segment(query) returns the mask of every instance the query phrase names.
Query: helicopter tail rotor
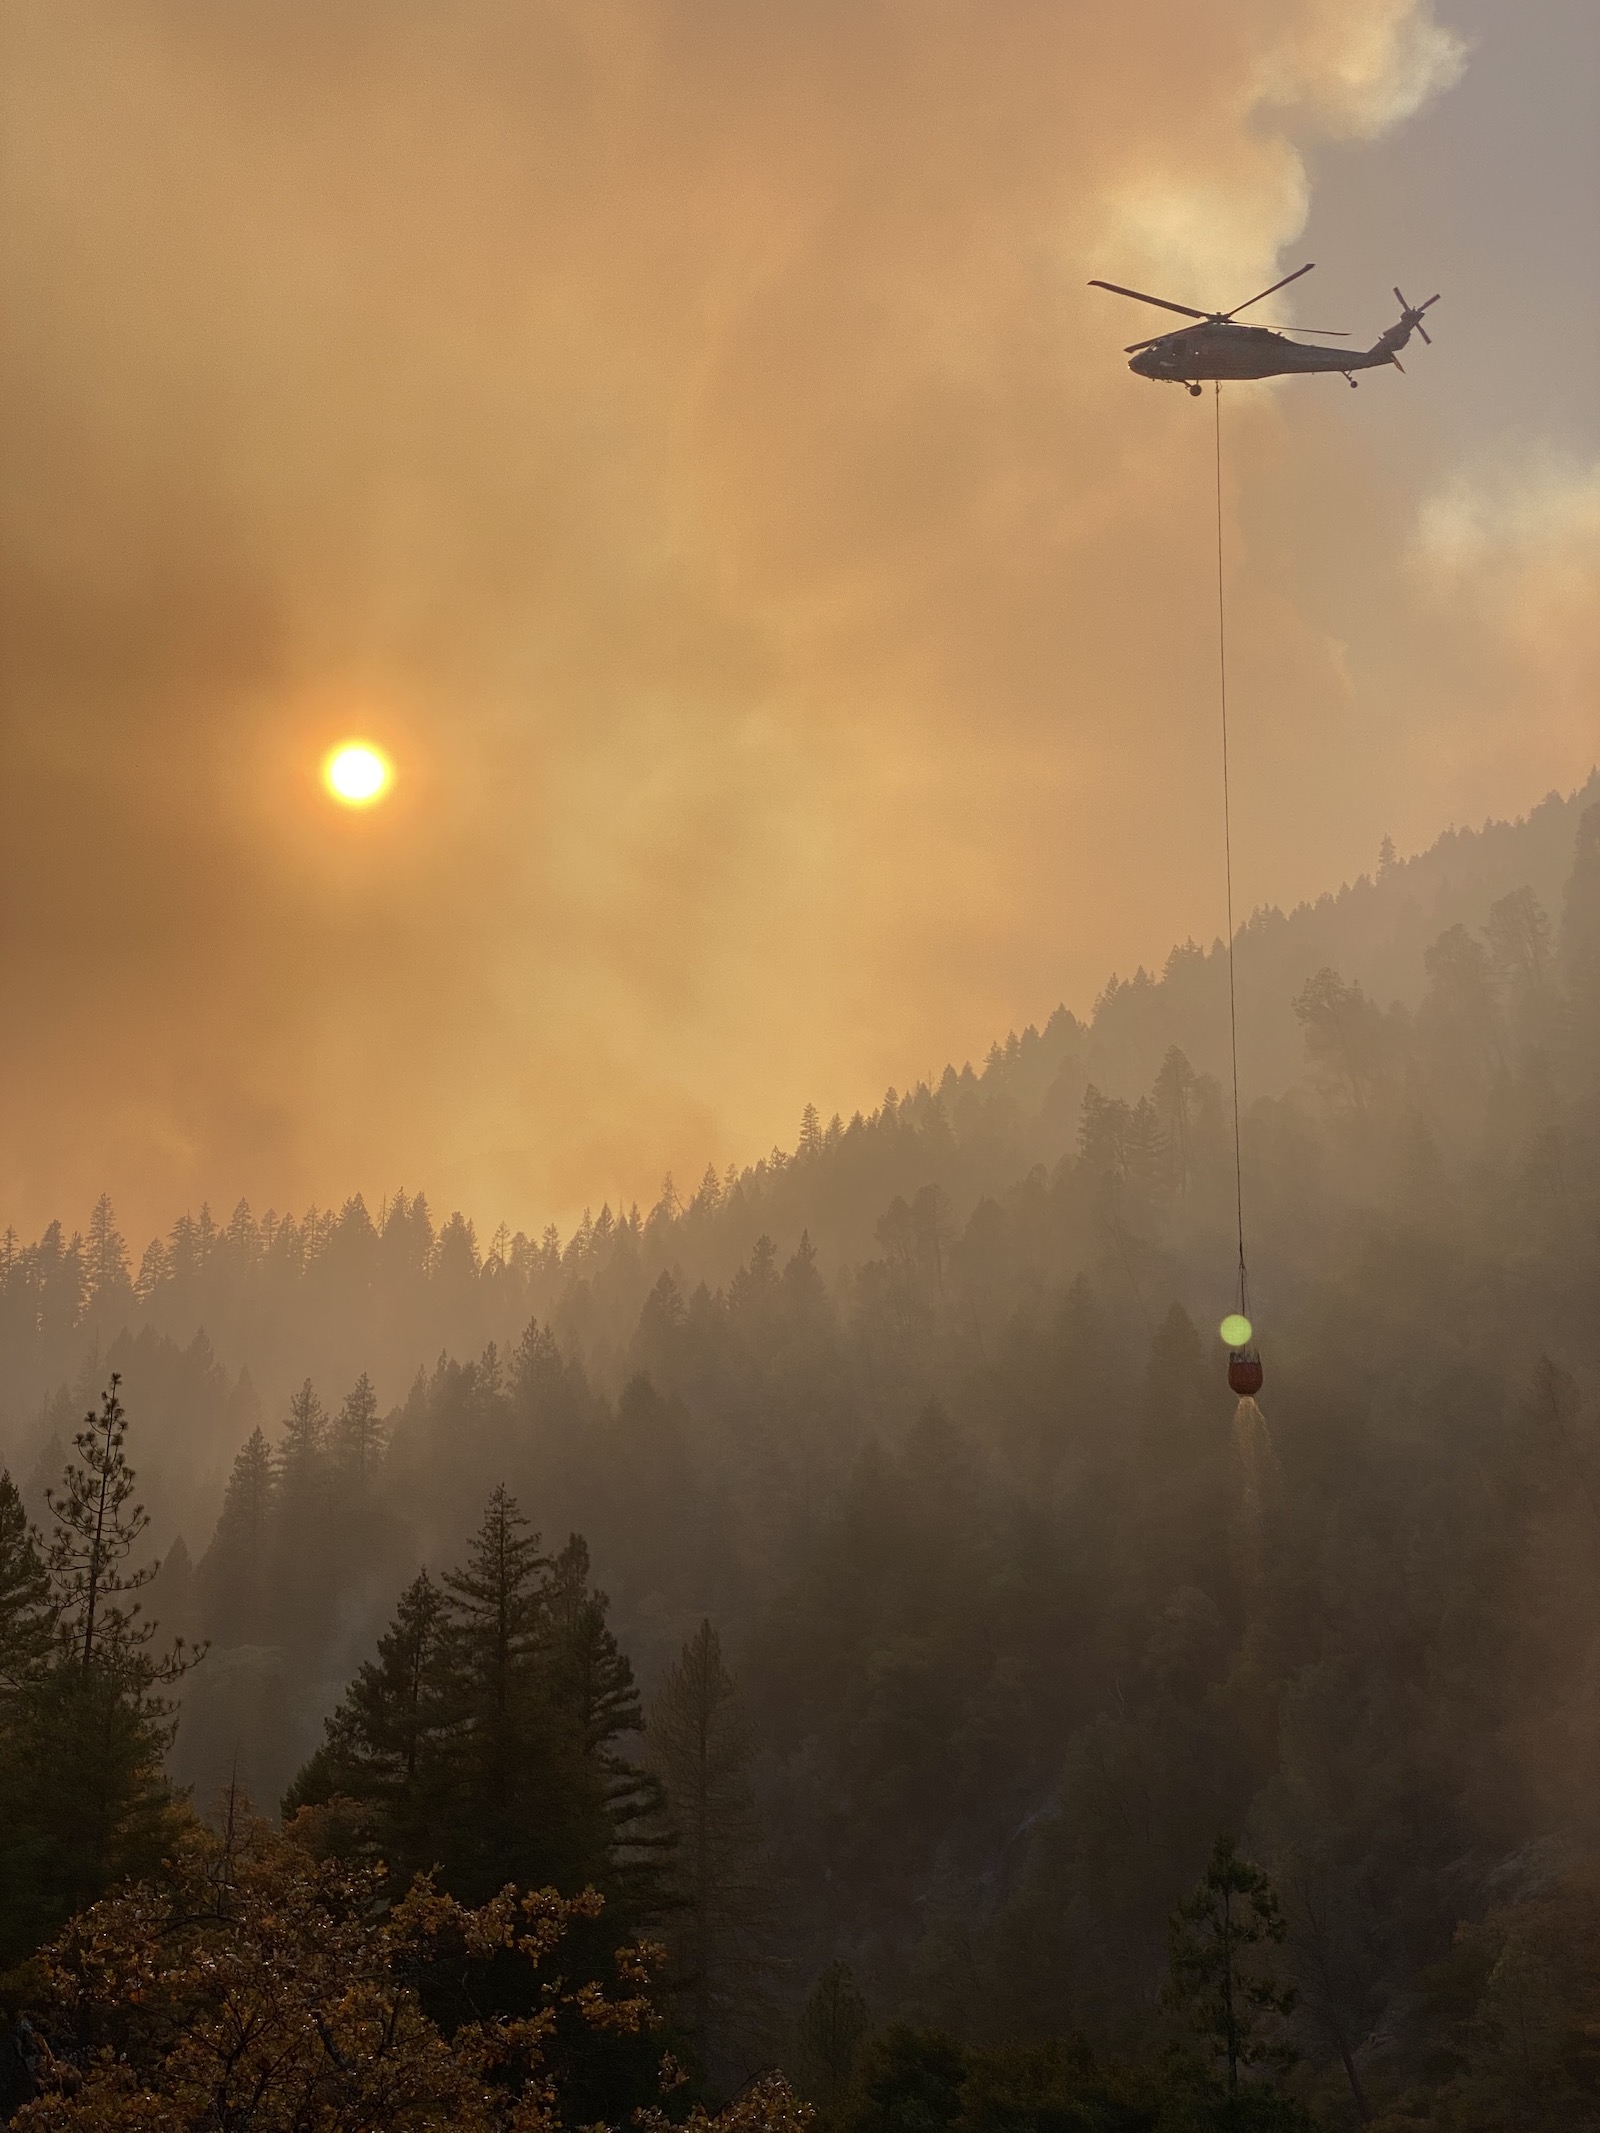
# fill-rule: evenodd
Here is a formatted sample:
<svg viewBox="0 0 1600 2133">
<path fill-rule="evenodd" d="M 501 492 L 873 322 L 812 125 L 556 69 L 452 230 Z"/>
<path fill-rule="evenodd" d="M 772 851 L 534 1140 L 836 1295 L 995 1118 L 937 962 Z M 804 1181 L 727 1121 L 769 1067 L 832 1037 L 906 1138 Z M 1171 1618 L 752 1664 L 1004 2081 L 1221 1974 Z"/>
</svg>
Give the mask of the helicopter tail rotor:
<svg viewBox="0 0 1600 2133">
<path fill-rule="evenodd" d="M 1423 313 L 1439 300 L 1438 291 L 1419 306 L 1412 306 L 1397 285 L 1393 292 L 1402 309 L 1402 320 L 1408 330 L 1415 329 L 1425 344 L 1431 346 L 1431 338 L 1422 323 Z"/>
</svg>

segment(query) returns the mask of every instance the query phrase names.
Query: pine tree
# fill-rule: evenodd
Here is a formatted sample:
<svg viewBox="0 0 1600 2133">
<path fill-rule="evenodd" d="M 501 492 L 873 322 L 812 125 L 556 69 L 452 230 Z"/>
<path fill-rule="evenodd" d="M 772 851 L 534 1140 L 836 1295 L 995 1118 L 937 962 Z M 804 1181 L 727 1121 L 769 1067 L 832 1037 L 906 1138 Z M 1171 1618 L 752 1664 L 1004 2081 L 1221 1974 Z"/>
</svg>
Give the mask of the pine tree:
<svg viewBox="0 0 1600 2133">
<path fill-rule="evenodd" d="M 557 1409 L 567 1390 L 568 1372 L 557 1343 L 549 1328 L 532 1319 L 511 1358 L 511 1386 L 514 1401 L 541 1425 Z"/>
<path fill-rule="evenodd" d="M 327 1725 L 325 1741 L 296 1779 L 283 1804 L 287 1814 L 344 1795 L 372 1809 L 376 1844 L 383 1857 L 402 1874 L 426 1870 L 440 1857 L 439 1807 L 449 1712 L 444 1666 L 444 1597 L 425 1569 L 401 1596 L 391 1627 L 379 1641 L 376 1658 L 362 1666 Z"/>
<path fill-rule="evenodd" d="M 318 1643 L 326 1631 L 335 1582 L 329 1529 L 330 1489 L 327 1417 L 309 1378 L 292 1397 L 275 1456 L 275 1489 L 271 1583 L 272 1610 L 279 1634 L 288 1645 L 303 1648 Z"/>
<path fill-rule="evenodd" d="M 126 1456 L 126 1419 L 114 1374 L 98 1414 L 87 1415 L 59 1489 L 47 1497 L 56 1530 L 48 1555 L 49 1611 L 55 1630 L 51 1651 L 20 1688 L 5 1724 L 0 1776 L 0 1965 L 14 1959 L 121 1875 L 153 1870 L 172 1834 L 173 1806 L 162 1760 L 173 1735 L 172 1705 L 163 1694 L 200 1657 L 178 1641 L 160 1658 L 151 1651 L 156 1624 L 142 1616 L 135 1594 L 154 1576 L 155 1564 L 131 1571 L 127 1562 L 148 1524 Z"/>
<path fill-rule="evenodd" d="M 1090 1173 L 1126 1179 L 1129 1168 L 1128 1142 L 1132 1121 L 1131 1108 L 1123 1099 L 1107 1097 L 1091 1082 L 1083 1097 L 1078 1135 L 1079 1158 Z"/>
<path fill-rule="evenodd" d="M 691 2041 L 703 2072 L 714 2081 L 735 2075 L 732 2060 L 746 2031 L 759 2019 L 767 1905 L 750 1773 L 753 1748 L 713 1625 L 704 1620 L 652 1703 L 648 1727 L 649 1760 L 662 1780 L 679 1846 L 678 1875 L 681 1921 L 675 1933 L 679 1992 Z"/>
<path fill-rule="evenodd" d="M 125 1605 L 123 1596 L 137 1592 L 155 1573 L 155 1565 L 127 1570 L 126 1561 L 150 1521 L 142 1503 L 130 1503 L 136 1483 L 125 1454 L 126 1417 L 119 1398 L 120 1375 L 113 1374 L 98 1415 L 89 1413 L 74 1440 L 78 1458 L 65 1468 L 60 1492 L 47 1491 L 47 1505 L 57 1527 L 50 1551 L 50 1573 L 62 1621 L 69 1627 L 84 1670 L 92 1666 L 98 1653 L 147 1642 L 149 1631 L 138 1624 L 139 1602 Z"/>
<path fill-rule="evenodd" d="M 1219 1839 L 1201 1882 L 1174 1915 L 1171 1926 L 1169 1998 L 1186 2015 L 1201 2041 L 1208 2075 L 1220 2081 L 1225 2125 L 1241 2123 L 1243 2078 L 1256 2070 L 1282 2072 L 1296 2056 L 1283 2040 L 1281 2024 L 1296 2003 L 1294 1989 L 1279 1985 L 1264 1954 L 1284 1941 L 1287 1929 L 1269 1880 L 1261 1870 L 1239 1856 L 1232 1839 Z"/>
<path fill-rule="evenodd" d="M 1548 914 L 1530 887 L 1525 885 L 1491 904 L 1485 931 L 1513 1033 L 1520 1047 L 1544 1048 L 1557 1033 L 1556 997 L 1552 981 L 1554 961 L 1552 924 Z"/>
<path fill-rule="evenodd" d="M 353 1390 L 347 1395 L 332 1429 L 332 1454 L 340 1476 L 361 1497 L 371 1488 L 384 1447 L 384 1435 L 376 1392 L 367 1373 L 363 1372 Z"/>
<path fill-rule="evenodd" d="M 540 1672 L 544 1626 L 544 1577 L 549 1561 L 503 1481 L 492 1494 L 462 1570 L 447 1573 L 450 1692 L 457 1721 L 457 1763 L 452 1790 L 459 1809 L 452 1848 L 461 1885 L 488 1892 L 502 1881 L 548 1879 L 548 1874 L 515 1872 L 510 1861 L 527 1857 L 530 1824 L 538 1813 L 539 1765 L 546 1761 L 546 1700 Z"/>
<path fill-rule="evenodd" d="M 110 1196 L 102 1193 L 92 1212 L 85 1249 L 85 1270 L 90 1308 L 102 1314 L 124 1309 L 133 1303 L 133 1293 L 126 1242 L 116 1228 Z"/>
<path fill-rule="evenodd" d="M 606 1622 L 609 1600 L 590 1585 L 590 1555 L 584 1537 L 574 1533 L 551 1567 L 548 1603 L 550 1683 L 555 1703 L 576 1728 L 582 1754 L 597 1779 L 608 1831 L 609 1867 L 604 1884 L 631 1923 L 659 1916 L 665 1902 L 662 1861 L 673 1843 L 665 1825 L 665 1801 L 659 1777 L 642 1762 L 622 1752 L 623 1737 L 644 1732 L 641 1706 L 631 1664 Z"/>
<path fill-rule="evenodd" d="M 557 1706 L 549 1680 L 548 1561 L 516 1501 L 502 1484 L 494 1489 L 464 1568 L 447 1574 L 447 1661 L 453 1734 L 448 1807 L 452 1887 L 488 1893 L 507 1880 L 578 1887 L 605 1861 L 599 1786 L 585 1769 L 578 1726 Z"/>
<path fill-rule="evenodd" d="M 1126 1176 L 1131 1184 L 1149 1190 L 1161 1184 L 1169 1173 L 1170 1155 L 1158 1110 L 1150 1097 L 1145 1095 L 1132 1109 L 1127 1122 L 1125 1145 Z"/>
<path fill-rule="evenodd" d="M 264 1642 L 268 1633 L 269 1563 L 277 1479 L 272 1453 L 263 1431 L 257 1426 L 236 1455 L 214 1536 L 199 1568 L 202 1613 L 206 1631 L 217 1643 L 227 1646 Z"/>
<path fill-rule="evenodd" d="M 1357 1113 L 1369 1106 L 1379 1088 L 1392 1051 L 1392 1030 L 1379 1008 L 1365 997 L 1359 982 L 1346 983 L 1335 969 L 1324 966 L 1306 983 L 1290 1005 L 1302 1026 L 1307 1059 L 1334 1098 L 1346 1100 Z"/>
<path fill-rule="evenodd" d="M 1168 1047 L 1151 1093 L 1166 1154 L 1169 1180 L 1180 1199 L 1186 1199 L 1194 1168 L 1194 1110 L 1199 1078 L 1182 1050 L 1175 1045 Z"/>
<path fill-rule="evenodd" d="M 1530 887 L 1524 885 L 1491 905 L 1485 930 L 1498 976 L 1504 981 L 1541 992 L 1548 983 L 1552 958 L 1552 929 L 1549 916 Z"/>
<path fill-rule="evenodd" d="M 590 1589 L 590 1556 L 584 1537 L 574 1533 L 551 1565 L 546 1604 L 550 1620 L 551 1678 L 556 1697 L 574 1714 L 586 1754 L 600 1755 L 624 1733 L 642 1731 L 643 1721 L 631 1665 L 606 1624 L 607 1596 Z"/>
<path fill-rule="evenodd" d="M 453 1893 L 491 1892 L 508 1881 L 576 1890 L 591 1883 L 613 1900 L 603 1938 L 613 1945 L 661 1902 L 652 1862 L 662 1844 L 658 1786 L 623 1755 L 617 1743 L 640 1723 L 631 1669 L 605 1622 L 606 1600 L 589 1588 L 587 1547 L 575 1535 L 553 1565 L 507 1489 L 494 1490 L 464 1567 L 436 1581 L 422 1572 L 403 1595 L 391 1626 L 327 1723 L 325 1742 L 296 1778 L 285 1802 L 291 1810 L 349 1796 L 369 1809 L 374 1843 L 396 1868 L 408 1872 L 438 1866 Z"/>
<path fill-rule="evenodd" d="M 328 1434 L 326 1413 L 309 1377 L 291 1398 L 276 1456 L 277 1474 L 286 1498 L 300 1505 L 321 1499 Z"/>
<path fill-rule="evenodd" d="M 19 1492 L 7 1471 L 0 1468 L 0 1725 L 8 1704 L 34 1680 L 52 1647 L 54 1628 L 49 1579 L 37 1533 L 28 1518 Z"/>
</svg>

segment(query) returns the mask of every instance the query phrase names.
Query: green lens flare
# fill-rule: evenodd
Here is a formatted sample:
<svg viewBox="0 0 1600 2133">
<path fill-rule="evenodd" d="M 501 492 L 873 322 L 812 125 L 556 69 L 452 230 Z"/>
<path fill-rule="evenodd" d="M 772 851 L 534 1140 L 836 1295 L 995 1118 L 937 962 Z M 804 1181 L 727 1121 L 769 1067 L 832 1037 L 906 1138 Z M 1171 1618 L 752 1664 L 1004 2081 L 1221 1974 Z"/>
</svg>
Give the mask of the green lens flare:
<svg viewBox="0 0 1600 2133">
<path fill-rule="evenodd" d="M 1230 1349 L 1242 1349 L 1250 1344 L 1253 1334 L 1253 1328 L 1248 1318 L 1238 1313 L 1231 1313 L 1223 1319 L 1219 1328 L 1221 1339 Z"/>
</svg>

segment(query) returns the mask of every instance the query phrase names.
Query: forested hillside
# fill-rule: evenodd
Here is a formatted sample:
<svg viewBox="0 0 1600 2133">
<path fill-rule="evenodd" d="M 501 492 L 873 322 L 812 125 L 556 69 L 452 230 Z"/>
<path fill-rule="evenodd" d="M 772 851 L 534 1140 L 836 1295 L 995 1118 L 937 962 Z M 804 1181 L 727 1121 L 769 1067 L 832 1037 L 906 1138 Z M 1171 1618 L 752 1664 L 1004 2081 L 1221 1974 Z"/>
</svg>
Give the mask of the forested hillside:
<svg viewBox="0 0 1600 2133">
<path fill-rule="evenodd" d="M 132 1270 L 104 1205 L 87 1239 L 9 1248 L 4 1338 L 18 1535 L 114 1369 L 161 1560 L 146 1614 L 209 1650 L 157 1692 L 179 1704 L 168 1769 L 207 1809 L 235 1782 L 340 1858 L 442 1868 L 452 1898 L 481 1906 L 504 1878 L 603 1890 L 611 1925 L 570 1925 L 596 1976 L 635 1928 L 666 1940 L 666 1991 L 687 2061 L 714 2095 L 778 2058 L 839 2125 L 1198 2125 L 1226 2073 L 1285 2123 L 1590 2126 L 1600 2105 L 1600 1826 L 1600 810 L 1593 788 L 1516 826 L 1456 836 L 1311 910 L 1254 919 L 1238 950 L 1250 1007 L 1243 1185 L 1266 1381 L 1258 1410 L 1229 1396 L 1215 1326 L 1233 1291 L 1234 1148 L 1216 1048 L 1221 956 L 1177 950 L 1162 977 L 1109 987 L 1087 1025 L 1067 1014 L 849 1123 L 807 1115 L 796 1151 L 541 1243 L 434 1224 L 420 1198 L 298 1221 L 185 1219 Z M 1213 1924 L 1230 1902 L 1255 1933 L 1248 2037 L 1217 2045 Z"/>
<path fill-rule="evenodd" d="M 275 1413 L 308 1374 L 325 1391 L 368 1373 L 387 1407 L 443 1354 L 476 1356 L 491 1339 L 505 1353 L 536 1315 L 611 1393 L 619 1392 L 641 1301 L 662 1270 L 684 1289 L 725 1287 L 765 1234 L 786 1258 L 807 1233 L 827 1282 L 880 1253 L 877 1225 L 894 1200 L 935 1184 L 961 1224 L 979 1203 L 1076 1151 L 1086 1088 L 1137 1104 L 1175 1045 L 1198 1074 L 1225 1078 L 1228 1060 L 1226 960 L 1216 943 L 1174 947 L 1162 972 L 1111 978 L 1086 1019 L 1062 1006 L 971 1062 L 845 1118 L 807 1110 L 794 1149 L 693 1180 L 667 1180 L 650 1210 L 599 1205 L 565 1240 L 550 1226 L 537 1237 L 434 1211 L 422 1191 L 303 1212 L 190 1210 L 139 1251 L 121 1237 L 109 1199 L 78 1229 L 58 1221 L 30 1244 L 8 1228 L 0 1238 L 0 1449 L 22 1473 L 74 1417 L 114 1361 L 154 1415 L 146 1462 L 172 1461 L 155 1493 L 185 1528 L 213 1515 L 224 1476 L 217 1454 L 264 1405 Z M 1416 1010 L 1428 985 L 1427 949 L 1455 924 L 1479 937 L 1495 905 L 1522 889 L 1558 916 L 1580 814 L 1600 793 L 1600 773 L 1571 798 L 1552 795 L 1525 820 L 1445 833 L 1426 853 L 1401 861 L 1386 848 L 1374 875 L 1291 912 L 1257 911 L 1242 930 L 1237 961 L 1242 1081 L 1247 1105 L 1302 1085 L 1307 1074 L 1303 1026 L 1293 1002 L 1320 969 L 1334 969 L 1377 1007 Z"/>
</svg>

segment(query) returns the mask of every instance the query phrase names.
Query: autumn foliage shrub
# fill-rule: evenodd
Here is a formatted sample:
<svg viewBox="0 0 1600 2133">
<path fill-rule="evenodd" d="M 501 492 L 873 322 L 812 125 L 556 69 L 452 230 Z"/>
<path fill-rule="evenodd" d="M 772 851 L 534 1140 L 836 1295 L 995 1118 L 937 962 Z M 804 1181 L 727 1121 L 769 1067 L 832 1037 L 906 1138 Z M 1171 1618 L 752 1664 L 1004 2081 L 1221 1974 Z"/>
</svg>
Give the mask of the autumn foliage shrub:
<svg viewBox="0 0 1600 2133">
<path fill-rule="evenodd" d="M 381 1866 L 313 1855 L 303 1827 L 285 1832 L 233 1815 L 221 1835 L 192 1824 L 162 1880 L 109 1896 L 79 1916 L 37 1962 L 35 2095 L 13 2122 L 28 2133 L 210 2133 L 352 2133 L 369 2128 L 485 2133 L 550 2127 L 563 2122 L 562 2029 L 573 2024 L 594 2035 L 637 2038 L 659 2025 L 649 1988 L 656 1952 L 638 1944 L 618 1951 L 613 1984 L 567 1981 L 558 1961 L 573 1925 L 598 1914 L 601 1898 L 509 1889 L 473 1909 L 437 1891 L 424 1876 L 397 1895 Z M 526 1972 L 525 2014 L 473 2013 L 475 2005 L 505 2004 L 504 1987 L 480 1989 L 509 1964 Z"/>
</svg>

